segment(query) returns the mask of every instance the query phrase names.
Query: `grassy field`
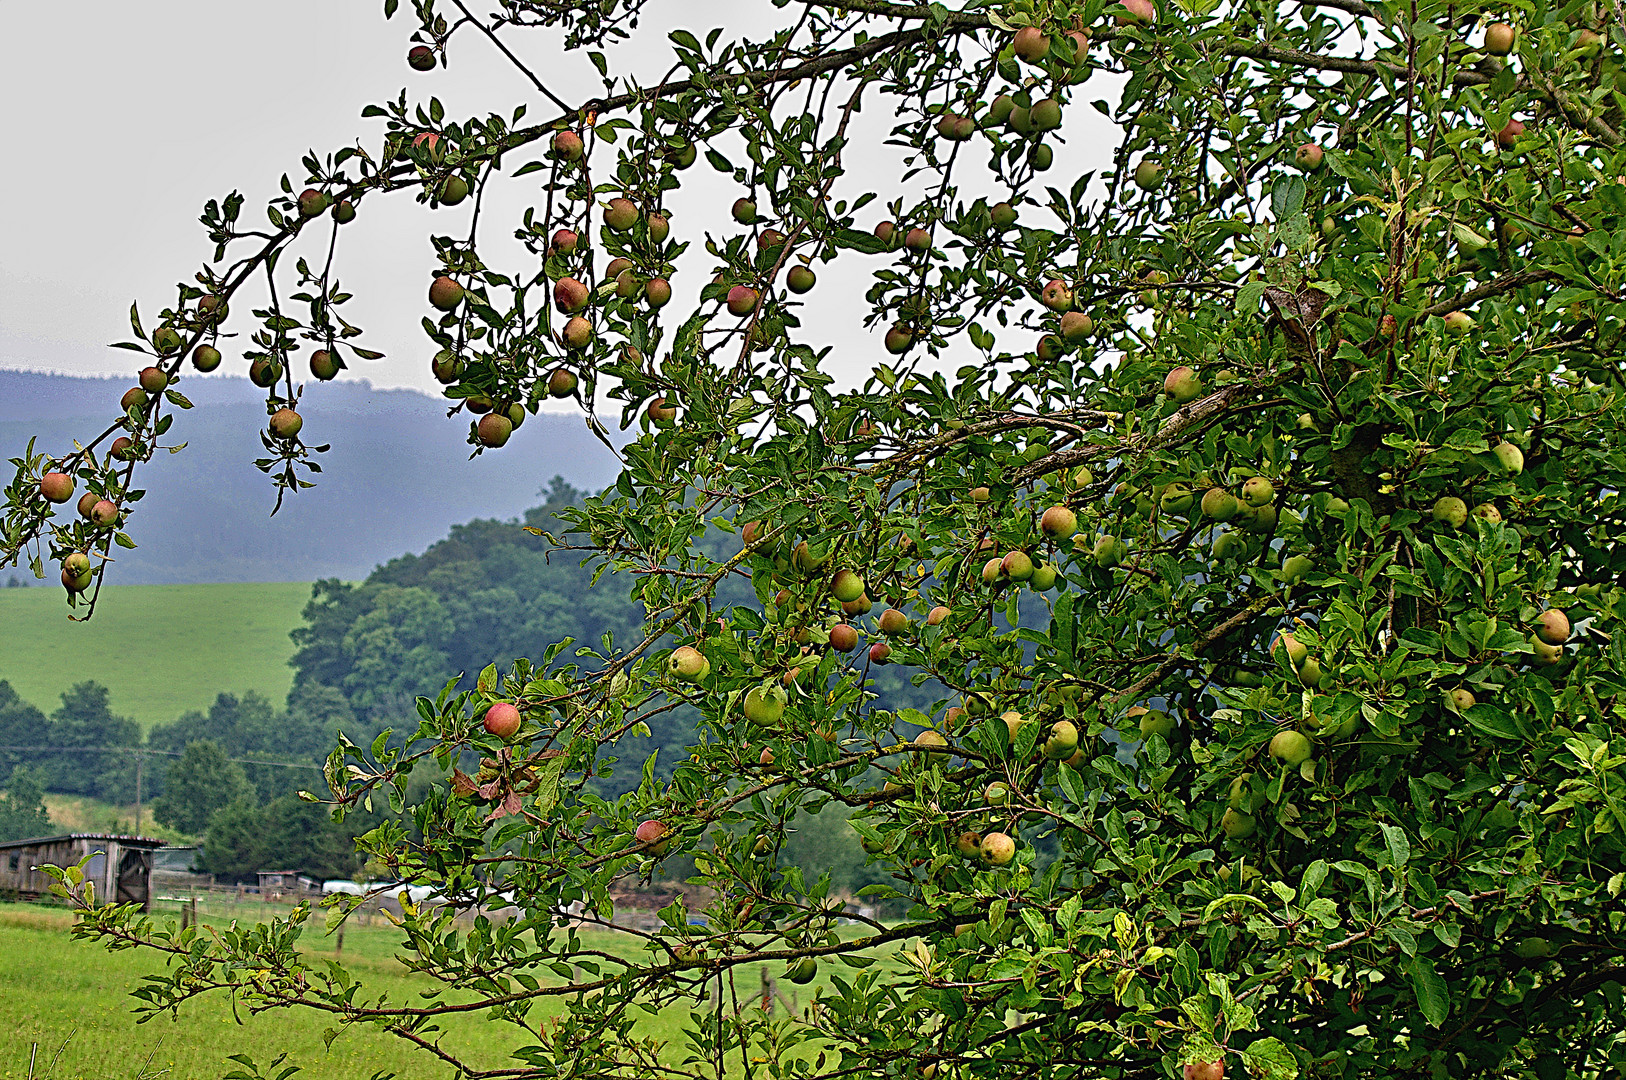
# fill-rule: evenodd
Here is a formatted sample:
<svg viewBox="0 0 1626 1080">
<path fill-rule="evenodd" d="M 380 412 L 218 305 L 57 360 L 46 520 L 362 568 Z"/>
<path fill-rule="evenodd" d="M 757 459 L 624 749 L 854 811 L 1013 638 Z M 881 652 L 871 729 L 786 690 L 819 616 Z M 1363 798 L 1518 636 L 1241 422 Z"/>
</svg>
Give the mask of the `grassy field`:
<svg viewBox="0 0 1626 1080">
<path fill-rule="evenodd" d="M 136 1026 L 128 995 L 144 975 L 161 969 L 157 958 L 135 951 L 109 953 L 99 945 L 70 938 L 71 913 L 42 905 L 0 904 L 0 1080 L 27 1080 L 31 1053 L 38 1052 L 35 1080 L 135 1080 L 163 1075 L 179 1078 L 218 1077 L 232 1067 L 226 1056 L 246 1052 L 263 1066 L 278 1053 L 287 1052 L 304 1080 L 365 1080 L 376 1071 L 395 1071 L 402 1080 L 451 1080 L 451 1070 L 393 1036 L 368 1029 L 346 1029 L 327 1050 L 323 1046 L 324 1018 L 316 1013 L 280 1010 L 255 1016 L 239 1012 L 240 1024 L 225 999 L 210 997 L 192 1003 L 175 1021 L 165 1018 Z M 342 960 L 370 992 L 387 991 L 393 1000 L 404 1003 L 438 983 L 404 972 L 395 959 L 399 933 L 376 916 L 370 925 L 347 927 Z M 467 1053 L 476 1067 L 513 1066 L 508 1050 L 521 1044 L 510 1027 L 470 1016 L 443 1019 L 446 1046 Z M 686 1014 L 671 1007 L 639 1021 L 637 1035 L 665 1040 L 677 1039 Z M 268 909 L 256 902 L 238 906 L 215 901 L 204 912 L 204 923 L 222 925 L 234 917 L 250 922 L 264 917 Z M 333 957 L 333 939 L 322 936 L 319 915 L 304 939 L 312 959 Z M 628 935 L 589 931 L 582 936 L 591 947 L 627 953 Z M 735 975 L 742 995 L 758 985 L 759 972 L 747 967 Z M 806 1004 L 816 989 L 828 985 L 823 971 L 814 984 L 793 988 L 799 1003 Z M 60 1057 L 51 1071 L 45 1068 L 60 1049 Z"/>
<path fill-rule="evenodd" d="M 311 592 L 308 582 L 138 586 L 110 586 L 103 589 L 94 618 L 87 623 L 70 622 L 60 588 L 0 588 L 0 627 L 4 627 L 5 648 L 0 648 L 0 679 L 8 680 L 21 697 L 50 714 L 60 703 L 59 694 L 76 682 L 92 678 L 109 688 L 114 712 L 135 719 L 144 730 L 156 723 L 170 721 L 189 710 L 205 708 L 221 692 L 259 691 L 280 706 L 292 682 L 290 630 L 300 624 L 300 613 Z"/>
</svg>

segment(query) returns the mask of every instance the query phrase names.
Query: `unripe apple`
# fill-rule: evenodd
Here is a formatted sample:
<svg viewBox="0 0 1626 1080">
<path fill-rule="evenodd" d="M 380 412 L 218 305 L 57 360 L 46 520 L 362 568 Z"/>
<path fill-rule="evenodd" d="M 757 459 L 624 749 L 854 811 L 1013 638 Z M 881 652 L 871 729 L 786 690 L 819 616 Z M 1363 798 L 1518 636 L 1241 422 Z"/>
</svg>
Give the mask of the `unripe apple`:
<svg viewBox="0 0 1626 1080">
<path fill-rule="evenodd" d="M 1492 503 L 1487 502 L 1475 506 L 1471 512 L 1471 516 L 1488 524 L 1498 524 L 1502 523 L 1502 517 L 1497 507 Z"/>
<path fill-rule="evenodd" d="M 1092 550 L 1093 558 L 1097 566 L 1104 569 L 1119 565 L 1122 561 L 1126 548 L 1116 536 L 1105 535 L 1097 539 Z"/>
<path fill-rule="evenodd" d="M 141 387 L 147 394 L 155 396 L 163 392 L 169 383 L 169 376 L 160 368 L 150 366 L 139 372 L 138 381 Z"/>
<path fill-rule="evenodd" d="M 671 831 L 662 821 L 652 819 L 641 822 L 636 828 L 634 835 L 635 842 L 646 853 L 657 859 L 666 854 L 670 846 Z"/>
<path fill-rule="evenodd" d="M 1181 484 L 1171 483 L 1165 487 L 1159 498 L 1159 506 L 1164 514 L 1183 515 L 1188 513 L 1193 504 L 1193 498 L 1190 490 Z"/>
<path fill-rule="evenodd" d="M 431 371 L 436 380 L 444 385 L 449 385 L 457 381 L 463 369 L 462 361 L 451 350 L 440 350 L 432 360 L 431 365 Z"/>
<path fill-rule="evenodd" d="M 79 497 L 79 516 L 89 522 L 91 510 L 100 502 L 102 497 L 93 491 L 88 491 Z"/>
<path fill-rule="evenodd" d="M 728 292 L 726 298 L 726 305 L 729 313 L 738 317 L 745 317 L 755 311 L 760 300 L 760 294 L 753 288 L 743 285 L 734 285 Z"/>
<path fill-rule="evenodd" d="M 644 288 L 646 300 L 652 308 L 659 308 L 664 306 L 671 300 L 672 292 L 670 284 L 666 279 L 657 277 L 650 280 L 646 283 Z"/>
<path fill-rule="evenodd" d="M 445 178 L 440 187 L 438 193 L 438 202 L 444 206 L 453 206 L 462 202 L 468 195 L 471 190 L 467 180 L 460 175 L 455 173 Z"/>
<path fill-rule="evenodd" d="M 684 645 L 674 650 L 667 661 L 667 668 L 670 675 L 680 681 L 694 683 L 705 677 L 710 671 L 709 660 L 695 647 Z"/>
<path fill-rule="evenodd" d="M 1037 172 L 1047 171 L 1053 165 L 1053 151 L 1050 146 L 1040 143 L 1031 147 L 1028 153 L 1028 160 L 1031 167 Z"/>
<path fill-rule="evenodd" d="M 1149 158 L 1142 158 L 1140 164 L 1135 166 L 1135 186 L 1144 191 L 1150 191 L 1163 182 L 1163 166 Z"/>
<path fill-rule="evenodd" d="M 634 270 L 624 270 L 617 277 L 615 283 L 615 293 L 618 298 L 625 299 L 630 299 L 639 293 L 642 283 L 639 276 Z"/>
<path fill-rule="evenodd" d="M 87 565 L 83 574 L 74 574 L 65 563 L 61 569 L 59 577 L 64 588 L 71 594 L 83 593 L 92 584 L 93 575 L 89 569 L 87 560 Z M 69 559 L 75 558 L 70 554 Z"/>
<path fill-rule="evenodd" d="M 616 197 L 609 201 L 603 213 L 603 219 L 605 226 L 614 232 L 628 232 L 638 223 L 640 213 L 637 204 L 624 197 Z"/>
<path fill-rule="evenodd" d="M 1050 760 L 1061 761 L 1070 757 L 1077 751 L 1079 744 L 1079 733 L 1072 721 L 1062 720 L 1052 724 L 1049 734 L 1043 744 L 1043 752 Z"/>
<path fill-rule="evenodd" d="M 895 608 L 888 608 L 879 616 L 878 624 L 880 631 L 887 636 L 895 637 L 904 634 L 909 630 L 911 621 L 905 613 Z"/>
<path fill-rule="evenodd" d="M 1054 540 L 1065 539 L 1072 536 L 1077 531 L 1078 523 L 1076 514 L 1066 506 L 1057 504 L 1046 509 L 1040 519 L 1040 529 L 1048 537 Z"/>
<path fill-rule="evenodd" d="M 1052 279 L 1043 288 L 1040 298 L 1044 306 L 1055 312 L 1066 312 L 1070 310 L 1074 301 L 1074 292 L 1066 282 L 1059 279 Z"/>
<path fill-rule="evenodd" d="M 1054 334 L 1043 334 L 1036 347 L 1035 354 L 1040 362 L 1052 363 L 1060 359 L 1066 352 L 1066 346 L 1060 337 Z"/>
<path fill-rule="evenodd" d="M 1063 314 L 1060 321 L 1060 335 L 1064 341 L 1070 344 L 1077 344 L 1087 339 L 1093 332 L 1093 320 L 1087 313 L 1070 311 Z"/>
<path fill-rule="evenodd" d="M 462 286 L 449 276 L 442 275 L 434 279 L 429 290 L 429 301 L 436 309 L 449 312 L 457 308 L 464 298 L 465 292 Z"/>
<path fill-rule="evenodd" d="M 127 412 L 131 410 L 144 408 L 148 403 L 148 394 L 139 387 L 133 387 L 126 391 L 120 399 L 120 410 Z"/>
<path fill-rule="evenodd" d="M 964 858 L 970 859 L 979 855 L 982 836 L 973 830 L 960 833 L 956 838 L 954 845 L 956 852 Z"/>
<path fill-rule="evenodd" d="M 872 644 L 868 652 L 869 662 L 877 666 L 889 663 L 891 648 L 888 644 L 881 642 Z"/>
<path fill-rule="evenodd" d="M 281 440 L 290 440 L 297 436 L 302 427 L 302 419 L 297 412 L 290 408 L 284 407 L 276 411 L 271 417 L 269 423 L 269 431 L 274 438 Z"/>
<path fill-rule="evenodd" d="M 928 729 L 919 733 L 913 738 L 912 745 L 917 748 L 928 750 L 947 748 L 948 743 L 942 734 L 934 730 Z"/>
<path fill-rule="evenodd" d="M 1266 477 L 1254 476 L 1243 483 L 1241 490 L 1242 501 L 1252 507 L 1264 507 L 1273 502 L 1275 494 L 1274 486 Z"/>
<path fill-rule="evenodd" d="M 926 625 L 931 626 L 936 626 L 940 625 L 947 620 L 951 613 L 951 611 L 947 606 L 939 605 L 931 608 L 925 620 Z"/>
<path fill-rule="evenodd" d="M 476 434 L 478 441 L 486 447 L 499 448 L 507 442 L 513 430 L 512 421 L 505 415 L 493 412 L 481 417 L 476 426 Z"/>
<path fill-rule="evenodd" d="M 1231 809 L 1244 810 L 1249 794 L 1249 781 L 1253 774 L 1250 772 L 1246 772 L 1233 779 L 1228 791 L 1227 804 Z"/>
<path fill-rule="evenodd" d="M 1322 167 L 1324 159 L 1324 149 L 1316 143 L 1305 143 L 1298 147 L 1295 153 L 1295 163 L 1301 170 L 1309 172 L 1318 170 Z"/>
<path fill-rule="evenodd" d="M 1538 615 L 1534 623 L 1536 637 L 1546 644 L 1556 646 L 1564 644 L 1571 636 L 1571 624 L 1565 612 L 1556 608 L 1549 608 Z"/>
<path fill-rule="evenodd" d="M 62 561 L 62 570 L 76 578 L 88 578 L 92 570 L 92 565 L 88 555 L 82 552 L 72 552 Z"/>
<path fill-rule="evenodd" d="M 1512 950 L 1516 956 L 1522 959 L 1537 959 L 1546 957 L 1551 954 L 1551 946 L 1547 939 L 1537 936 L 1531 936 L 1523 939 L 1514 946 Z"/>
<path fill-rule="evenodd" d="M 206 373 L 215 370 L 221 362 L 222 356 L 218 349 L 210 345 L 200 344 L 194 350 L 192 354 L 192 364 L 197 371 Z"/>
<path fill-rule="evenodd" d="M 573 314 L 582 310 L 586 307 L 590 298 L 590 291 L 586 285 L 572 277 L 563 277 L 556 282 L 554 288 L 554 298 L 556 309 L 565 314 Z"/>
<path fill-rule="evenodd" d="M 1018 216 L 1017 210 L 1008 202 L 1003 201 L 990 208 L 990 215 L 992 223 L 997 229 L 1004 230 L 1014 225 Z M 1003 119 L 995 122 L 1003 123 Z"/>
<path fill-rule="evenodd" d="M 1119 25 L 1127 25 L 1136 24 L 1147 25 L 1156 21 L 1156 10 L 1152 0 L 1119 0 L 1122 11 L 1114 13 L 1114 21 Z"/>
<path fill-rule="evenodd" d="M 1203 514 L 1218 521 L 1230 521 L 1237 515 L 1241 508 L 1238 500 L 1228 491 L 1222 488 L 1216 487 L 1208 490 L 1203 496 L 1200 506 Z"/>
<path fill-rule="evenodd" d="M 301 218 L 309 220 L 318 216 L 327 209 L 329 204 L 328 197 L 319 190 L 312 188 L 302 192 L 298 198 L 298 208 Z"/>
<path fill-rule="evenodd" d="M 1060 103 L 1051 98 L 1045 98 L 1035 103 L 1029 110 L 1031 124 L 1035 130 L 1042 131 L 1053 130 L 1060 127 L 1062 122 L 1062 112 Z"/>
<path fill-rule="evenodd" d="M 1285 583 L 1294 584 L 1304 579 L 1313 568 L 1313 562 L 1308 555 L 1299 554 L 1289 556 L 1283 559 L 1281 569 L 1282 579 Z"/>
<path fill-rule="evenodd" d="M 998 831 L 984 835 L 979 852 L 982 860 L 990 866 L 1001 867 L 1011 863 L 1015 854 L 1015 841 L 1009 836 Z"/>
<path fill-rule="evenodd" d="M 906 352 L 913 343 L 913 331 L 907 326 L 899 322 L 887 330 L 883 340 L 884 346 L 889 353 L 896 355 Z"/>
<path fill-rule="evenodd" d="M 811 290 L 816 283 L 816 276 L 813 270 L 803 265 L 793 266 L 787 273 L 786 278 L 787 288 L 794 294 L 804 294 Z"/>
<path fill-rule="evenodd" d="M 753 225 L 757 220 L 757 205 L 751 198 L 741 197 L 734 202 L 731 212 L 734 219 L 737 223 L 744 225 Z"/>
<path fill-rule="evenodd" d="M 496 702 L 486 711 L 483 722 L 483 726 L 486 732 L 503 739 L 512 739 L 521 727 L 522 718 L 517 706 L 507 702 Z"/>
<path fill-rule="evenodd" d="M 42 497 L 54 504 L 62 504 L 72 497 L 75 487 L 75 479 L 69 474 L 58 471 L 50 471 L 43 474 L 39 484 L 39 490 Z"/>
<path fill-rule="evenodd" d="M 1003 568 L 1003 558 L 996 556 L 985 563 L 980 576 L 986 585 L 996 585 L 1006 580 Z"/>
<path fill-rule="evenodd" d="M 1459 712 L 1464 712 L 1474 706 L 1477 702 L 1473 694 L 1465 688 L 1459 687 L 1448 692 L 1447 696 L 1452 706 Z"/>
<path fill-rule="evenodd" d="M 831 579 L 829 586 L 831 593 L 838 602 L 845 603 L 857 600 L 865 592 L 865 583 L 863 577 L 849 569 L 843 569 L 836 572 Z"/>
<path fill-rule="evenodd" d="M 591 342 L 593 335 L 592 324 L 586 319 L 580 316 L 573 316 L 566 324 L 561 334 L 564 345 L 569 349 L 578 350 L 585 348 Z"/>
<path fill-rule="evenodd" d="M 507 406 L 505 410 L 499 406 L 497 411 L 508 417 L 514 429 L 517 430 L 523 423 L 527 414 L 524 404 L 515 403 Z"/>
<path fill-rule="evenodd" d="M 849 602 L 844 602 L 840 604 L 843 614 L 850 617 L 854 617 L 868 614 L 873 608 L 873 601 L 866 595 L 861 595 L 856 600 Z"/>
<path fill-rule="evenodd" d="M 1013 39 L 1012 48 L 1016 56 L 1030 63 L 1036 63 L 1044 58 L 1050 50 L 1050 39 L 1038 27 L 1028 26 L 1018 30 Z"/>
<path fill-rule="evenodd" d="M 1154 734 L 1161 736 L 1166 740 L 1171 736 L 1177 725 L 1175 718 L 1163 710 L 1149 710 L 1142 707 L 1137 707 L 1130 710 L 1128 715 L 1132 717 L 1139 715 L 1139 729 L 1143 740 Z"/>
<path fill-rule="evenodd" d="M 1307 661 L 1308 655 L 1308 647 L 1297 640 L 1296 636 L 1290 631 L 1283 631 L 1271 643 L 1270 652 L 1273 657 L 1278 654 L 1278 649 L 1285 651 L 1286 658 L 1290 666 L 1296 669 Z"/>
<path fill-rule="evenodd" d="M 881 221 L 874 229 L 874 233 L 888 249 L 894 248 L 898 239 L 897 228 L 893 221 Z"/>
<path fill-rule="evenodd" d="M 1271 739 L 1268 749 L 1269 754 L 1287 767 L 1296 769 L 1311 756 L 1313 748 L 1308 738 L 1297 730 L 1286 729 L 1276 733 Z"/>
<path fill-rule="evenodd" d="M 1468 508 L 1463 499 L 1453 496 L 1444 496 L 1437 500 L 1432 509 L 1432 516 L 1435 521 L 1449 525 L 1455 528 L 1461 528 L 1465 523 L 1468 517 Z"/>
<path fill-rule="evenodd" d="M 650 214 L 646 220 L 646 228 L 649 239 L 656 244 L 662 243 L 668 238 L 670 231 L 670 224 L 668 218 L 660 214 Z"/>
<path fill-rule="evenodd" d="M 1234 839 L 1243 839 L 1253 834 L 1256 827 L 1256 821 L 1251 815 L 1235 809 L 1228 808 L 1224 812 L 1221 819 L 1221 829 L 1227 837 Z"/>
<path fill-rule="evenodd" d="M 551 147 L 553 156 L 562 161 L 569 163 L 580 161 L 584 155 L 585 149 L 583 140 L 576 132 L 567 130 L 557 132 L 552 140 Z"/>
<path fill-rule="evenodd" d="M 744 716 L 753 723 L 765 726 L 775 725 L 783 718 L 788 700 L 786 692 L 781 684 L 771 681 L 753 687 L 745 696 L 743 703 Z"/>
<path fill-rule="evenodd" d="M 346 199 L 338 202 L 332 207 L 331 215 L 334 221 L 339 224 L 348 224 L 356 218 L 356 210 L 352 200 Z"/>
<path fill-rule="evenodd" d="M 829 634 L 829 643 L 832 648 L 840 652 L 848 652 L 857 647 L 859 640 L 858 631 L 853 627 L 845 623 L 840 623 L 830 629 Z"/>
<path fill-rule="evenodd" d="M 1513 148 L 1525 130 L 1525 124 L 1517 118 L 1510 118 L 1504 126 L 1496 132 L 1495 138 L 1498 145 L 1503 148 Z"/>
<path fill-rule="evenodd" d="M 1322 680 L 1323 674 L 1319 661 L 1313 657 L 1309 657 L 1298 667 L 1297 676 L 1300 683 L 1308 688 L 1316 688 Z"/>
<path fill-rule="evenodd" d="M 104 528 L 112 525 L 118 520 L 119 514 L 118 507 L 108 499 L 102 498 L 93 504 L 89 517 L 92 524 Z"/>
<path fill-rule="evenodd" d="M 1539 666 L 1552 666 L 1563 662 L 1565 649 L 1562 645 L 1551 645 L 1537 638 L 1533 638 L 1531 642 L 1532 646 L 1532 661 Z"/>
<path fill-rule="evenodd" d="M 1221 560 L 1229 558 L 1242 556 L 1246 549 L 1246 540 L 1238 533 L 1226 530 L 1221 532 L 1216 536 L 1211 549 L 1212 558 Z"/>
<path fill-rule="evenodd" d="M 918 253 L 929 251 L 932 246 L 932 240 L 931 233 L 924 228 L 917 227 L 909 229 L 905 236 L 904 245 L 907 250 Z"/>
<path fill-rule="evenodd" d="M 1506 441 L 1497 444 L 1492 451 L 1505 475 L 1512 476 L 1517 476 L 1522 473 L 1524 465 L 1524 456 L 1522 451 L 1516 444 Z"/>
<path fill-rule="evenodd" d="M 1036 566 L 1028 583 L 1030 588 L 1037 592 L 1044 592 L 1054 588 L 1059 578 L 1059 571 L 1054 564 L 1047 562 Z"/>
<path fill-rule="evenodd" d="M 797 960 L 788 967 L 785 977 L 788 981 L 800 985 L 804 985 L 811 982 L 817 975 L 817 961 L 811 956 L 804 956 Z"/>
<path fill-rule="evenodd" d="M 1001 571 L 1004 578 L 1014 581 L 1027 581 L 1032 577 L 1034 570 L 1034 564 L 1030 556 L 1025 551 L 1017 550 L 1006 554 L 1001 562 Z"/>
<path fill-rule="evenodd" d="M 1179 366 L 1168 372 L 1164 382 L 1164 393 L 1178 403 L 1183 404 L 1195 399 L 1203 393 L 1202 382 L 1193 369 L 1187 366 Z"/>
<path fill-rule="evenodd" d="M 1505 56 L 1512 52 L 1516 39 L 1516 32 L 1508 23 L 1496 22 L 1489 25 L 1485 31 L 1483 51 L 1492 56 Z"/>
<path fill-rule="evenodd" d="M 664 396 L 658 396 L 651 399 L 646 409 L 646 414 L 649 420 L 658 425 L 668 424 L 676 418 L 677 410 L 676 405 L 668 405 Z"/>
</svg>

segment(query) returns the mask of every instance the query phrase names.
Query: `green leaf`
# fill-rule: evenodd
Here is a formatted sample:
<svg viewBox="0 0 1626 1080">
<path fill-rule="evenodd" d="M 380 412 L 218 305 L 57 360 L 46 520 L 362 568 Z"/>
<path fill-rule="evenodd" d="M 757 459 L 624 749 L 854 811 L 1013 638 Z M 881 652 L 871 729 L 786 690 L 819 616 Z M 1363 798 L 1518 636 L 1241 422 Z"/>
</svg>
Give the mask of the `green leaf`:
<svg viewBox="0 0 1626 1080">
<path fill-rule="evenodd" d="M 1404 829 L 1381 822 L 1380 827 L 1392 866 L 1397 870 L 1403 868 L 1409 860 L 1410 854 L 1409 842 Z"/>
<path fill-rule="evenodd" d="M 1481 731 L 1500 738 L 1515 739 L 1521 738 L 1511 716 L 1497 705 L 1490 703 L 1480 703 L 1469 708 L 1463 715 L 1470 725 Z"/>
<path fill-rule="evenodd" d="M 1434 969 L 1429 960 L 1423 954 L 1411 958 L 1407 968 L 1419 1006 L 1429 1024 L 1436 1028 L 1442 1025 L 1449 1012 L 1449 991 L 1447 985 Z"/>
<path fill-rule="evenodd" d="M 1264 1080 L 1294 1080 L 1300 1075 L 1297 1061 L 1288 1047 L 1273 1036 L 1256 1040 L 1245 1049 L 1238 1051 L 1251 1076 Z"/>
</svg>

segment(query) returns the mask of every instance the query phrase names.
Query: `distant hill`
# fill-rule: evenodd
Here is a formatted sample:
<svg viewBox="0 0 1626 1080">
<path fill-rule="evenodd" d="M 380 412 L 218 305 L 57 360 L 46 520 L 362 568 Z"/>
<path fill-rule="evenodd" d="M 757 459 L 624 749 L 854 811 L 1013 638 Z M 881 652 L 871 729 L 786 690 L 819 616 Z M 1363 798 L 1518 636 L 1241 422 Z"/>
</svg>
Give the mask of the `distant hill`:
<svg viewBox="0 0 1626 1080">
<path fill-rule="evenodd" d="M 76 683 L 92 679 L 110 688 L 113 713 L 135 719 L 144 731 L 157 723 L 169 723 L 188 710 L 205 710 L 219 693 L 257 692 L 280 705 L 295 676 L 287 662 L 295 650 L 288 633 L 302 624 L 301 613 L 311 594 L 310 585 L 299 581 L 259 584 L 111 586 L 103 590 L 95 617 L 86 623 L 70 622 L 59 590 L 0 588 L 0 625 L 6 629 L 0 655 L 0 680 L 8 680 L 21 698 L 49 714 L 58 707 L 60 695 Z"/>
<path fill-rule="evenodd" d="M 308 581 L 321 577 L 362 580 L 374 567 L 404 552 L 425 550 L 456 524 L 475 518 L 511 519 L 540 502 L 552 476 L 561 475 L 578 489 L 597 490 L 614 480 L 615 458 L 588 431 L 580 415 L 548 414 L 529 418 L 504 449 L 469 462 L 466 421 L 446 419 L 444 402 L 413 390 L 378 390 L 362 379 L 307 384 L 302 411 L 308 440 L 331 443 L 315 488 L 290 496 L 276 517 L 269 517 L 276 492 L 251 462 L 265 454 L 257 435 L 264 422 L 262 393 L 241 376 L 186 378 L 180 387 L 199 408 L 178 414 L 167 441 L 188 444 L 180 454 L 158 456 L 138 473 L 147 494 L 130 528 L 139 548 L 118 552 L 110 584 Z M 36 449 L 57 455 L 105 426 L 129 380 L 0 370 L 0 460 L 21 455 L 31 435 L 40 437 Z"/>
</svg>

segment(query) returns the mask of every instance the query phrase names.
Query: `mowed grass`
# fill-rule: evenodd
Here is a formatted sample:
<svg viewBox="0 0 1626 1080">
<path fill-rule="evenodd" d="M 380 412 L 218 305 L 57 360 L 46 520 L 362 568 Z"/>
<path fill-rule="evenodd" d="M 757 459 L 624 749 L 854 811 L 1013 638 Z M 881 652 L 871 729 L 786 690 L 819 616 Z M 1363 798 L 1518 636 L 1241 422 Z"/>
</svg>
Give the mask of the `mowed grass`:
<svg viewBox="0 0 1626 1080">
<path fill-rule="evenodd" d="M 49 714 L 60 706 L 60 693 L 89 678 L 109 688 L 112 711 L 136 720 L 144 730 L 210 704 L 219 693 L 255 690 L 280 705 L 292 684 L 293 670 L 286 664 L 295 649 L 287 634 L 302 622 L 300 614 L 311 593 L 307 582 L 105 587 L 90 622 L 72 622 L 60 588 L 0 588 L 0 679 L 8 680 L 20 696 Z"/>
<path fill-rule="evenodd" d="M 379 1071 L 393 1071 L 404 1080 L 451 1080 L 453 1070 L 388 1033 L 362 1027 L 346 1028 L 328 1049 L 323 1046 L 323 1032 L 334 1025 L 315 1011 L 280 1009 L 252 1016 L 215 994 L 193 1002 L 174 1020 L 165 1017 L 137 1026 L 128 995 L 145 975 L 163 970 L 159 956 L 141 950 L 108 952 L 99 944 L 71 939 L 72 913 L 44 905 L 0 904 L 0 1080 L 26 1080 L 31 1052 L 39 1055 L 33 1076 L 41 1080 L 107 1080 L 144 1077 L 218 1077 L 235 1067 L 226 1057 L 247 1053 L 263 1066 L 281 1052 L 302 1069 L 301 1080 L 364 1080 Z M 396 960 L 401 934 L 376 915 L 369 925 L 348 925 L 341 959 L 370 995 L 385 991 L 396 1004 L 419 1005 L 418 994 L 440 986 L 428 977 L 405 972 Z M 444 1045 L 478 1068 L 512 1067 L 510 1051 L 528 1042 L 515 1028 L 469 1014 L 442 1018 Z M 689 1014 L 683 1006 L 669 1006 L 638 1021 L 634 1035 L 666 1043 L 661 1060 L 675 1064 L 686 1052 L 681 1029 Z M 289 910 L 253 902 L 237 905 L 211 899 L 204 907 L 204 923 L 223 926 L 233 918 L 249 923 Z M 315 913 L 301 942 L 311 961 L 334 958 L 334 938 L 322 934 L 322 912 Z M 580 935 L 586 946 L 630 957 L 637 945 L 630 935 L 588 930 Z M 817 981 L 797 988 L 781 981 L 779 989 L 805 1006 L 821 986 L 828 993 L 828 965 L 823 965 Z M 747 965 L 734 974 L 742 1002 L 761 986 L 758 965 Z M 551 1015 L 561 1010 L 549 1003 L 537 1012 Z M 158 912 L 177 910 L 176 905 L 159 903 Z M 61 1050 L 54 1070 L 45 1068 Z"/>
</svg>

